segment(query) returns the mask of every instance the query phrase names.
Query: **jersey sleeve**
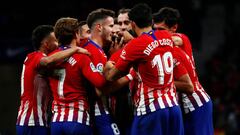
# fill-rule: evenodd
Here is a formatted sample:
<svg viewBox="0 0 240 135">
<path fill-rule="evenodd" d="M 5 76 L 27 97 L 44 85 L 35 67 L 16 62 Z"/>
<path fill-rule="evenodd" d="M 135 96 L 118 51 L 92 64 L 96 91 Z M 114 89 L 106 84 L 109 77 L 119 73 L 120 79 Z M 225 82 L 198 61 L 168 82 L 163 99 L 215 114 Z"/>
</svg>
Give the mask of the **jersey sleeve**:
<svg viewBox="0 0 240 135">
<path fill-rule="evenodd" d="M 119 50 L 111 55 L 110 59 L 109 60 L 109 61 L 113 61 L 113 62 L 117 63 L 117 62 L 120 57 L 122 50 L 121 48 L 120 50 Z"/>
<path fill-rule="evenodd" d="M 184 65 L 181 61 L 181 57 L 177 54 L 179 52 L 174 51 L 173 55 L 174 53 L 174 65 L 173 74 L 175 79 L 177 79 L 181 77 L 183 75 L 188 73 Z"/>
<path fill-rule="evenodd" d="M 123 72 L 127 72 L 131 68 L 132 64 L 143 56 L 143 51 L 142 47 L 140 47 L 138 42 L 134 39 L 128 43 L 123 49 L 121 53 L 120 57 L 117 63 L 116 64 L 116 68 L 121 71 Z"/>
<path fill-rule="evenodd" d="M 35 62 L 35 67 L 40 68 L 41 67 L 41 63 L 40 62 L 42 58 L 46 57 L 47 56 L 42 53 L 37 53 L 34 60 Z"/>
<path fill-rule="evenodd" d="M 95 87 L 100 88 L 104 86 L 106 81 L 103 75 L 100 73 L 98 71 L 95 67 L 91 60 L 90 59 L 87 55 L 82 55 L 80 63 L 81 63 L 80 65 L 82 69 L 82 72 L 85 78 L 86 77 Z"/>
</svg>

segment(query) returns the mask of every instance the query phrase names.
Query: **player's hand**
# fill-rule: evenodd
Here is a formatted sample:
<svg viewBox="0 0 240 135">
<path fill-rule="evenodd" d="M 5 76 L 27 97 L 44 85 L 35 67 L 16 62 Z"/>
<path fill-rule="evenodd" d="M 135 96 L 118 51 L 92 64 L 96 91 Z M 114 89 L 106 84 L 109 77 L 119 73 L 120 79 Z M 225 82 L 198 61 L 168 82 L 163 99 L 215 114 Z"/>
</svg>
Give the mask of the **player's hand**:
<svg viewBox="0 0 240 135">
<path fill-rule="evenodd" d="M 121 37 L 115 38 L 114 41 L 112 41 L 111 47 L 109 51 L 110 56 L 111 55 L 122 48 L 123 48 L 124 43 L 123 45 L 124 38 L 122 35 Z"/>
<path fill-rule="evenodd" d="M 181 38 L 178 36 L 173 36 L 171 37 L 174 43 L 174 45 L 179 46 L 183 45 L 183 41 L 182 38 Z"/>
<path fill-rule="evenodd" d="M 107 61 L 104 67 L 104 71 L 109 71 L 110 69 L 114 67 L 115 63 L 114 61 Z"/>
<path fill-rule="evenodd" d="M 85 54 L 89 56 L 92 54 L 87 50 L 81 47 L 77 47 L 77 53 L 80 53 Z"/>
</svg>

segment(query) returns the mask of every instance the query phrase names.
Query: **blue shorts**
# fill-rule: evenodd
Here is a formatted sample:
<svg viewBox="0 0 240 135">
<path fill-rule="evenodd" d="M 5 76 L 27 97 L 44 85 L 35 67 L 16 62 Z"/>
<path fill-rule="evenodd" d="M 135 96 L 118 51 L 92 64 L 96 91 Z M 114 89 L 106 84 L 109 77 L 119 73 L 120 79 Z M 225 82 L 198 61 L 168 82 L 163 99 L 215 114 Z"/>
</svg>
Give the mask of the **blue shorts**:
<svg viewBox="0 0 240 135">
<path fill-rule="evenodd" d="M 174 107 L 162 109 L 156 110 L 158 111 L 153 112 L 140 116 L 135 116 L 134 119 L 131 132 L 131 135 L 183 135 L 184 133 L 183 125 L 182 116 L 181 110 L 179 106 L 174 106 Z"/>
<path fill-rule="evenodd" d="M 185 135 L 213 135 L 214 133 L 213 125 L 212 110 L 212 101 L 210 100 L 209 102 L 205 103 L 204 104 L 204 105 L 200 107 L 195 110 L 184 115 L 184 127 Z"/>
<path fill-rule="evenodd" d="M 114 123 L 110 115 L 106 114 L 103 114 L 99 116 L 95 116 L 95 120 L 94 127 L 96 131 L 96 134 L 99 135 L 120 135 L 120 132 L 117 125 L 115 124 L 117 123 Z"/>
<path fill-rule="evenodd" d="M 42 126 L 18 126 L 17 124 L 16 129 L 16 131 L 17 135 L 50 135 L 50 129 L 48 127 Z"/>
<path fill-rule="evenodd" d="M 51 135 L 90 135 L 92 134 L 92 130 L 91 127 L 77 122 L 52 122 L 51 125 Z"/>
</svg>

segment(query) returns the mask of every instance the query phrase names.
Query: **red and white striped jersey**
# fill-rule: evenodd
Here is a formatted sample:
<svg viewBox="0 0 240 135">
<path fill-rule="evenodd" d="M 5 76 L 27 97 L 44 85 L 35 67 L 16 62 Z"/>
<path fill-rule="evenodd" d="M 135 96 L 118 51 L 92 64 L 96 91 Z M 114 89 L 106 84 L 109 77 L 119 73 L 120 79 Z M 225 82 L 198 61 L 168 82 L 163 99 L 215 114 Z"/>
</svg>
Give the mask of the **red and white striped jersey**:
<svg viewBox="0 0 240 135">
<path fill-rule="evenodd" d="M 107 61 L 107 57 L 102 48 L 93 41 L 90 39 L 89 38 L 88 43 L 85 43 L 83 47 L 88 50 L 91 54 L 90 58 L 92 61 L 98 72 L 102 74 L 103 72 L 103 68 L 105 65 Z M 109 114 L 109 112 L 107 108 L 107 104 L 102 101 L 105 99 L 98 97 L 97 96 L 97 100 L 95 106 L 95 116 L 98 116 L 104 114 Z"/>
<path fill-rule="evenodd" d="M 97 88 L 101 88 L 105 83 L 105 78 L 99 73 L 90 59 L 87 55 L 81 54 L 74 54 L 69 58 L 60 64 L 54 69 L 53 74 L 50 78 L 50 84 L 54 99 L 52 106 L 53 114 L 52 122 L 67 122 L 67 121 L 71 122 L 73 121 L 87 125 L 90 125 L 89 108 L 89 103 L 87 93 L 89 89 L 86 89 L 85 82 L 88 81 Z M 61 50 L 59 49 L 53 53 Z"/>
<path fill-rule="evenodd" d="M 210 99 L 209 95 L 206 93 L 199 81 L 198 78 L 197 74 L 195 70 L 195 66 L 191 59 L 183 50 L 178 47 L 174 47 L 174 54 L 176 54 L 174 57 L 176 62 L 181 62 L 184 66 L 188 72 L 189 75 L 194 87 L 194 91 L 191 95 L 183 94 L 182 95 L 182 101 L 185 114 L 186 113 L 193 111 L 198 107 L 200 107 L 205 103 L 209 101 Z M 179 76 L 184 73 L 180 72 L 174 72 L 174 75 Z"/>
<path fill-rule="evenodd" d="M 181 38 L 183 42 L 184 43 L 180 46 L 179 47 L 183 50 L 184 50 L 186 54 L 190 57 L 194 65 L 195 65 L 192 51 L 192 47 L 191 43 L 189 39 L 185 34 L 181 33 L 173 33 L 174 36 L 177 36 Z"/>
<path fill-rule="evenodd" d="M 178 105 L 176 97 L 176 91 L 173 83 L 173 58 L 172 54 L 173 50 L 173 44 L 170 33 L 166 31 L 150 31 L 149 33 L 145 33 L 138 37 L 132 40 L 124 47 L 119 60 L 116 65 L 117 69 L 124 72 L 128 71 L 133 65 L 140 81 L 138 83 L 138 89 L 134 97 L 134 101 L 136 108 L 136 112 L 137 116 L 146 114 L 150 112 L 153 112 L 159 109 L 176 106 Z"/>
<path fill-rule="evenodd" d="M 42 70 L 40 64 L 40 59 L 47 55 L 43 54 L 45 53 L 35 51 L 27 55 L 27 56 L 24 62 L 21 77 L 21 104 L 19 108 L 17 120 L 16 125 L 25 126 L 47 126 L 47 108 L 51 98 L 51 91 L 50 91 L 48 82 L 47 77 L 39 74 L 40 70 Z"/>
</svg>

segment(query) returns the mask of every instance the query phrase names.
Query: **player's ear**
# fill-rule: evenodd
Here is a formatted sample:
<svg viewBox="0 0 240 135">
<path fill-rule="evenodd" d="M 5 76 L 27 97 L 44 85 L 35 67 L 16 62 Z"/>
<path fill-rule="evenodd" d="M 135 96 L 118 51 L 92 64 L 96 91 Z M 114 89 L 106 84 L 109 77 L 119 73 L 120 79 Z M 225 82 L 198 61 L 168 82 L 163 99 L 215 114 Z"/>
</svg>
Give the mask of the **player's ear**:
<svg viewBox="0 0 240 135">
<path fill-rule="evenodd" d="M 136 25 L 136 23 L 132 21 L 131 20 L 131 24 L 133 31 L 135 29 Z"/>
<path fill-rule="evenodd" d="M 97 26 L 95 26 L 97 30 L 101 32 L 102 30 L 102 26 L 99 22 L 98 24 L 95 25 Z"/>
<path fill-rule="evenodd" d="M 178 24 L 175 24 L 175 25 L 170 28 L 170 29 L 172 32 L 176 32 L 178 27 Z"/>
<path fill-rule="evenodd" d="M 48 43 L 47 44 L 47 39 L 46 38 L 42 40 L 41 43 L 40 47 L 47 47 Z"/>
</svg>

